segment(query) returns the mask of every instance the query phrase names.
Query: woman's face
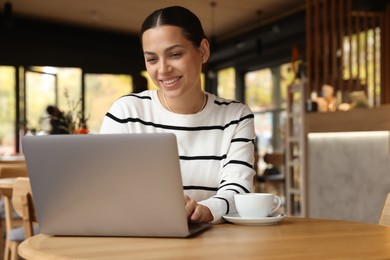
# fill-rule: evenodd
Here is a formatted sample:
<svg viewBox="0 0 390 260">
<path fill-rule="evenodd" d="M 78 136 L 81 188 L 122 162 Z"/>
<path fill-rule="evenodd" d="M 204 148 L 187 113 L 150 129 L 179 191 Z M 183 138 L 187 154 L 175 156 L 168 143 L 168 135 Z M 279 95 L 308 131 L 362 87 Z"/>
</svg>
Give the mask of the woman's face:
<svg viewBox="0 0 390 260">
<path fill-rule="evenodd" d="M 181 28 L 174 26 L 160 26 L 155 28 L 149 29 L 144 32 L 142 38 L 142 42 L 146 67 L 148 73 L 155 84 L 164 92 L 166 96 L 172 98 L 186 95 L 190 96 L 194 93 L 201 90 L 200 76 L 203 62 L 207 60 L 209 56 L 209 45 L 207 40 L 203 40 L 200 47 L 196 48 L 189 40 L 185 38 Z"/>
</svg>

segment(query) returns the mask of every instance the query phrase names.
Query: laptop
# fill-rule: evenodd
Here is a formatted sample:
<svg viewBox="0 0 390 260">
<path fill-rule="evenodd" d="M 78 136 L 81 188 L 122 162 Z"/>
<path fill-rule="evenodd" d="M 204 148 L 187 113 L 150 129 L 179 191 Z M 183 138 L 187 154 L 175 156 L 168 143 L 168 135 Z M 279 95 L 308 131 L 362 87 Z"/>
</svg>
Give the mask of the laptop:
<svg viewBox="0 0 390 260">
<path fill-rule="evenodd" d="M 72 236 L 126 236 L 149 237 L 187 237 L 209 226 L 208 224 L 198 224 L 188 223 L 184 206 L 183 187 L 182 183 L 176 137 L 172 134 L 165 133 L 155 134 L 115 134 L 26 136 L 21 139 L 31 185 L 39 225 L 41 233 L 49 235 Z"/>
</svg>

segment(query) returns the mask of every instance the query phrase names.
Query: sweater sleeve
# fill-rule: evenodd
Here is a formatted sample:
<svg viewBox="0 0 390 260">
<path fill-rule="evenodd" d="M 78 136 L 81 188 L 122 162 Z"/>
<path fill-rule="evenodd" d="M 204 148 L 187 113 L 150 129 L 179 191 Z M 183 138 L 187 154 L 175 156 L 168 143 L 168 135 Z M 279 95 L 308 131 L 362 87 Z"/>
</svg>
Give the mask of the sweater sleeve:
<svg viewBox="0 0 390 260">
<path fill-rule="evenodd" d="M 253 165 L 254 165 L 254 145 L 255 135 L 253 114 L 247 106 L 241 117 L 240 122 L 236 128 L 230 144 L 226 159 L 223 163 L 220 182 L 217 193 L 208 199 L 204 200 L 199 203 L 208 207 L 211 211 L 214 217 L 213 223 L 219 223 L 223 221 L 222 216 L 226 214 L 237 212 L 234 201 L 234 194 L 253 192 L 253 183 L 255 172 Z"/>
</svg>

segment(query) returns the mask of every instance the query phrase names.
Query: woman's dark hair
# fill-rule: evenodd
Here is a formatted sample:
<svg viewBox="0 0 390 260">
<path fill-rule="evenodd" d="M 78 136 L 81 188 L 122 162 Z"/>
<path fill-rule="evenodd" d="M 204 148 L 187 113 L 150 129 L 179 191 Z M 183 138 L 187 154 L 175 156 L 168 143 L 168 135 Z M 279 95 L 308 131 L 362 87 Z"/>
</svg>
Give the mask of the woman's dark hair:
<svg viewBox="0 0 390 260">
<path fill-rule="evenodd" d="M 184 35 L 188 40 L 192 42 L 195 47 L 199 47 L 202 40 L 207 38 L 205 34 L 200 21 L 198 17 L 193 13 L 189 10 L 183 7 L 179 6 L 173 6 L 161 9 L 155 11 L 146 18 L 142 25 L 140 35 L 141 40 L 144 32 L 149 29 L 164 25 L 176 26 L 182 29 Z"/>
</svg>

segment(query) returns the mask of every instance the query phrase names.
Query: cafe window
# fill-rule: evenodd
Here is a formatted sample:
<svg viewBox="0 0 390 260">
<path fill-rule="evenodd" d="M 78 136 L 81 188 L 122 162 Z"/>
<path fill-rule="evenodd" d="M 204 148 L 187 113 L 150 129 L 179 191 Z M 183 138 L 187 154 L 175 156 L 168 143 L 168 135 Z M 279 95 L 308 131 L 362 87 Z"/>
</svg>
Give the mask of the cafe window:
<svg viewBox="0 0 390 260">
<path fill-rule="evenodd" d="M 115 100 L 119 98 L 120 96 L 131 93 L 132 89 L 131 76 L 129 75 L 98 74 L 85 74 L 85 116 L 88 120 L 87 125 L 91 133 L 98 133 L 100 129 L 103 119 L 105 115 Z"/>
<path fill-rule="evenodd" d="M 77 111 L 81 111 L 81 69 L 77 68 L 39 67 L 36 66 L 27 68 L 25 73 L 26 85 L 26 124 L 27 130 L 35 134 L 41 132 L 48 133 L 50 130 L 50 125 L 46 109 L 49 105 L 56 106 L 62 111 L 66 112 L 68 111 L 77 109 Z"/>
<path fill-rule="evenodd" d="M 285 122 L 286 114 L 287 87 L 292 81 L 294 77 L 294 73 L 289 62 L 273 68 L 266 68 L 254 71 L 251 71 L 245 74 L 245 101 L 254 113 L 255 117 L 255 128 L 257 139 L 257 145 L 260 155 L 263 155 L 267 152 L 282 152 L 284 149 L 283 131 Z"/>
<path fill-rule="evenodd" d="M 52 105 L 56 105 L 56 75 L 43 72 L 26 71 L 25 75 L 26 79 L 26 128 L 34 134 L 41 131 L 50 130 L 45 128 L 47 124 L 45 124 L 46 110 L 47 106 Z"/>
<path fill-rule="evenodd" d="M 8 66 L 0 66 L 0 156 L 7 155 L 11 155 L 15 153 L 15 117 L 16 113 L 15 84 L 15 68 Z"/>
<path fill-rule="evenodd" d="M 50 124 L 50 120 L 46 110 L 49 105 L 57 106 L 60 110 L 66 113 L 73 111 L 76 117 L 81 117 L 83 111 L 86 121 L 90 133 L 98 133 L 103 119 L 106 113 L 114 101 L 121 96 L 130 93 L 132 89 L 131 75 L 91 74 L 85 74 L 85 93 L 83 101 L 82 89 L 83 75 L 81 68 L 65 68 L 42 66 L 19 67 L 19 74 L 17 74 L 16 67 L 6 66 L 0 66 L 0 156 L 3 155 L 13 154 L 19 151 L 16 139 L 17 133 L 20 132 L 20 137 L 26 134 L 48 134 L 51 128 Z M 16 104 L 16 74 L 19 76 L 19 104 Z M 19 129 L 16 129 L 16 120 L 17 108 L 19 108 L 20 122 Z M 149 83 L 149 88 L 154 90 L 154 86 L 148 77 Z"/>
<path fill-rule="evenodd" d="M 235 70 L 232 66 L 228 68 L 224 69 L 218 71 L 217 76 L 218 80 L 218 84 L 217 88 L 218 96 L 222 97 L 222 98 L 234 100 L 236 99 L 235 90 L 236 92 L 235 85 Z"/>
<path fill-rule="evenodd" d="M 265 69 L 249 72 L 245 76 L 245 102 L 249 105 L 253 112 L 260 112 L 267 109 L 271 109 L 273 107 L 273 103 L 272 99 L 273 95 L 273 89 L 272 76 L 271 69 L 267 68 Z"/>
</svg>

